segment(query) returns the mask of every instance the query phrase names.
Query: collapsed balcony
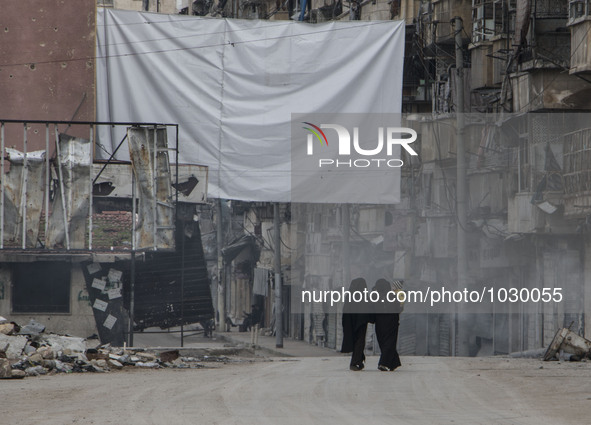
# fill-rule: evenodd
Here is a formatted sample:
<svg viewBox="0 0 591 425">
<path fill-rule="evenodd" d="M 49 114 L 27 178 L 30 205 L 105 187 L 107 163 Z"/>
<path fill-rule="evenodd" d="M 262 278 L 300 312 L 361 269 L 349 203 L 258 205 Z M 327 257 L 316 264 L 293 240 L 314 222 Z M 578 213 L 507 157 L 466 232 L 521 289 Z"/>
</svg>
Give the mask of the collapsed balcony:
<svg viewBox="0 0 591 425">
<path fill-rule="evenodd" d="M 157 124 L 127 123 L 12 121 L 0 121 L 0 149 L 2 156 L 0 167 L 0 251 L 24 250 L 28 252 L 48 253 L 121 252 L 159 250 L 175 250 L 175 239 L 176 205 L 179 201 L 188 203 L 203 202 L 205 198 L 206 168 L 195 165 L 178 165 L 178 126 L 174 124 Z M 101 127 L 106 130 L 115 126 L 128 128 L 116 151 L 126 142 L 129 149 L 129 161 L 115 161 L 113 152 L 108 160 L 94 160 L 95 147 L 102 148 L 97 136 Z M 171 154 L 175 160 L 171 165 Z"/>
<path fill-rule="evenodd" d="M 153 326 L 168 327 L 210 320 L 213 316 L 210 288 L 195 205 L 206 201 L 207 167 L 191 164 L 179 164 L 178 124 L 148 123 L 12 121 L 0 119 L 0 264 L 10 291 L 4 308 L 12 314 L 73 315 L 83 317 L 80 332 L 97 332 L 102 342 L 122 345 L 126 336 L 132 344 L 134 330 Z M 129 160 L 114 160 L 115 154 L 123 152 L 127 146 Z M 104 150 L 107 159 L 95 160 L 95 148 Z M 94 316 L 95 327 L 89 324 L 88 315 Z M 121 138 L 113 139 L 114 133 L 121 134 Z M 102 143 L 112 146 L 108 151 Z"/>
</svg>

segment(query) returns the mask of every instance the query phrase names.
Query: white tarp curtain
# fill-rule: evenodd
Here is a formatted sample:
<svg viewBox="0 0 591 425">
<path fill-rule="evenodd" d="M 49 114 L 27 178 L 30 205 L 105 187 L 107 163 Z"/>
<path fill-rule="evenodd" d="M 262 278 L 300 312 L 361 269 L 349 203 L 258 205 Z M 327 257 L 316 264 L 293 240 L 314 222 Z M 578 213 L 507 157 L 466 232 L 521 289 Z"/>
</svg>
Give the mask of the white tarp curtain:
<svg viewBox="0 0 591 425">
<path fill-rule="evenodd" d="M 256 201 L 286 202 L 290 200 L 290 121 L 292 113 L 401 113 L 404 23 L 400 21 L 354 21 L 305 24 L 301 22 L 217 19 L 125 11 L 99 8 L 97 19 L 97 120 L 102 121 L 162 122 L 179 124 L 180 163 L 195 163 L 209 166 L 209 197 Z M 125 129 L 105 128 L 99 134 L 98 158 L 108 156 L 125 135 Z M 119 158 L 124 159 L 127 149 L 122 148 Z"/>
</svg>

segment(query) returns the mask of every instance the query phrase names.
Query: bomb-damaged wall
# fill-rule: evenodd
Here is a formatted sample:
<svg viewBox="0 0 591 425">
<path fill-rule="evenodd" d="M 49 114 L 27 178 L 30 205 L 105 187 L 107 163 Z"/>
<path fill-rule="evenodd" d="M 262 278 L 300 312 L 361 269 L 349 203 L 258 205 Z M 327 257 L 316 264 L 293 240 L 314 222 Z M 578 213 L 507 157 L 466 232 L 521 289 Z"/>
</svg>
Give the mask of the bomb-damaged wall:
<svg viewBox="0 0 591 425">
<path fill-rule="evenodd" d="M 49 0 L 42 2 L 12 2 L 9 7 L 4 7 L 0 16 L 0 88 L 3 100 L 0 104 L 0 118 L 5 119 L 95 121 L 95 16 L 96 2 L 92 0 L 77 1 L 75 5 L 59 0 Z M 29 151 L 43 149 L 45 145 L 45 129 L 40 125 L 28 125 L 31 129 L 29 139 Z M 22 128 L 6 128 L 7 139 L 22 140 Z M 77 134 L 80 129 L 74 127 L 69 130 L 70 135 L 86 137 L 87 133 Z M 59 131 L 66 130 L 64 125 Z"/>
<path fill-rule="evenodd" d="M 65 298 L 61 297 L 60 301 L 65 300 L 65 304 L 61 303 L 61 312 L 42 311 L 21 311 L 23 310 L 42 310 L 44 307 L 34 304 L 39 300 L 39 296 L 31 297 L 31 302 L 27 303 L 22 297 L 18 297 L 15 292 L 21 293 L 22 286 L 36 285 L 38 292 L 40 287 L 45 291 L 43 296 L 50 300 L 55 298 L 56 294 L 41 281 L 34 282 L 18 280 L 17 268 L 24 267 L 42 269 L 48 262 L 39 262 L 35 263 L 22 263 L 19 267 L 18 263 L 3 263 L 0 269 L 0 315 L 23 326 L 27 324 L 31 319 L 46 326 L 46 332 L 51 332 L 86 337 L 97 334 L 97 328 L 80 264 L 66 264 L 66 271 L 68 279 L 59 283 L 60 289 Z M 13 303 L 16 297 L 21 305 L 16 309 L 21 310 L 16 313 Z M 47 303 L 47 308 L 57 308 L 50 303 Z"/>
</svg>

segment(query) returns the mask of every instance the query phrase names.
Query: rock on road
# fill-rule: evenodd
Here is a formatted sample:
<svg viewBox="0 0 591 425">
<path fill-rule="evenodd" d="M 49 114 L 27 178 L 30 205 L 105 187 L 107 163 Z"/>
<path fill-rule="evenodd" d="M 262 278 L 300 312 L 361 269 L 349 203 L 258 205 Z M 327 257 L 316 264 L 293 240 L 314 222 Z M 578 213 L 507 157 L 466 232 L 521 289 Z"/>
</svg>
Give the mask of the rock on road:
<svg viewBox="0 0 591 425">
<path fill-rule="evenodd" d="M 369 357 L 365 371 L 349 372 L 347 357 L 277 358 L 272 360 L 220 365 L 212 368 L 184 370 L 136 370 L 99 374 L 73 374 L 0 381 L 0 423 L 8 425 L 124 424 L 128 425 L 161 424 L 208 424 L 281 425 L 327 424 L 350 425 L 409 424 L 518 424 L 588 424 L 591 413 L 591 363 L 545 363 L 530 359 L 404 357 L 403 367 L 395 372 L 380 372 L 375 370 L 377 358 Z"/>
</svg>

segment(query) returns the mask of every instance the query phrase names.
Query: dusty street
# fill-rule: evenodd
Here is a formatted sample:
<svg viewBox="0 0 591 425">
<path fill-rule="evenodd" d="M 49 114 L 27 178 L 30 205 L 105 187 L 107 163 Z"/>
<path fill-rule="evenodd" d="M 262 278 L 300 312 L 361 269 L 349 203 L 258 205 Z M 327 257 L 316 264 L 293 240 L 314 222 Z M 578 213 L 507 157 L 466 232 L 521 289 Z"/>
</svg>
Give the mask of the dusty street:
<svg viewBox="0 0 591 425">
<path fill-rule="evenodd" d="M 404 367 L 392 374 L 374 370 L 376 358 L 369 358 L 368 369 L 362 372 L 349 372 L 346 357 L 277 359 L 252 363 L 217 365 L 213 368 L 192 370 L 137 370 L 100 374 L 80 374 L 47 376 L 16 381 L 0 380 L 0 416 L 2 424 L 140 424 L 294 424 L 503 424 L 586 424 L 591 413 L 591 363 L 544 363 L 534 360 L 496 358 L 492 359 L 431 358 L 403 357 Z"/>
</svg>

